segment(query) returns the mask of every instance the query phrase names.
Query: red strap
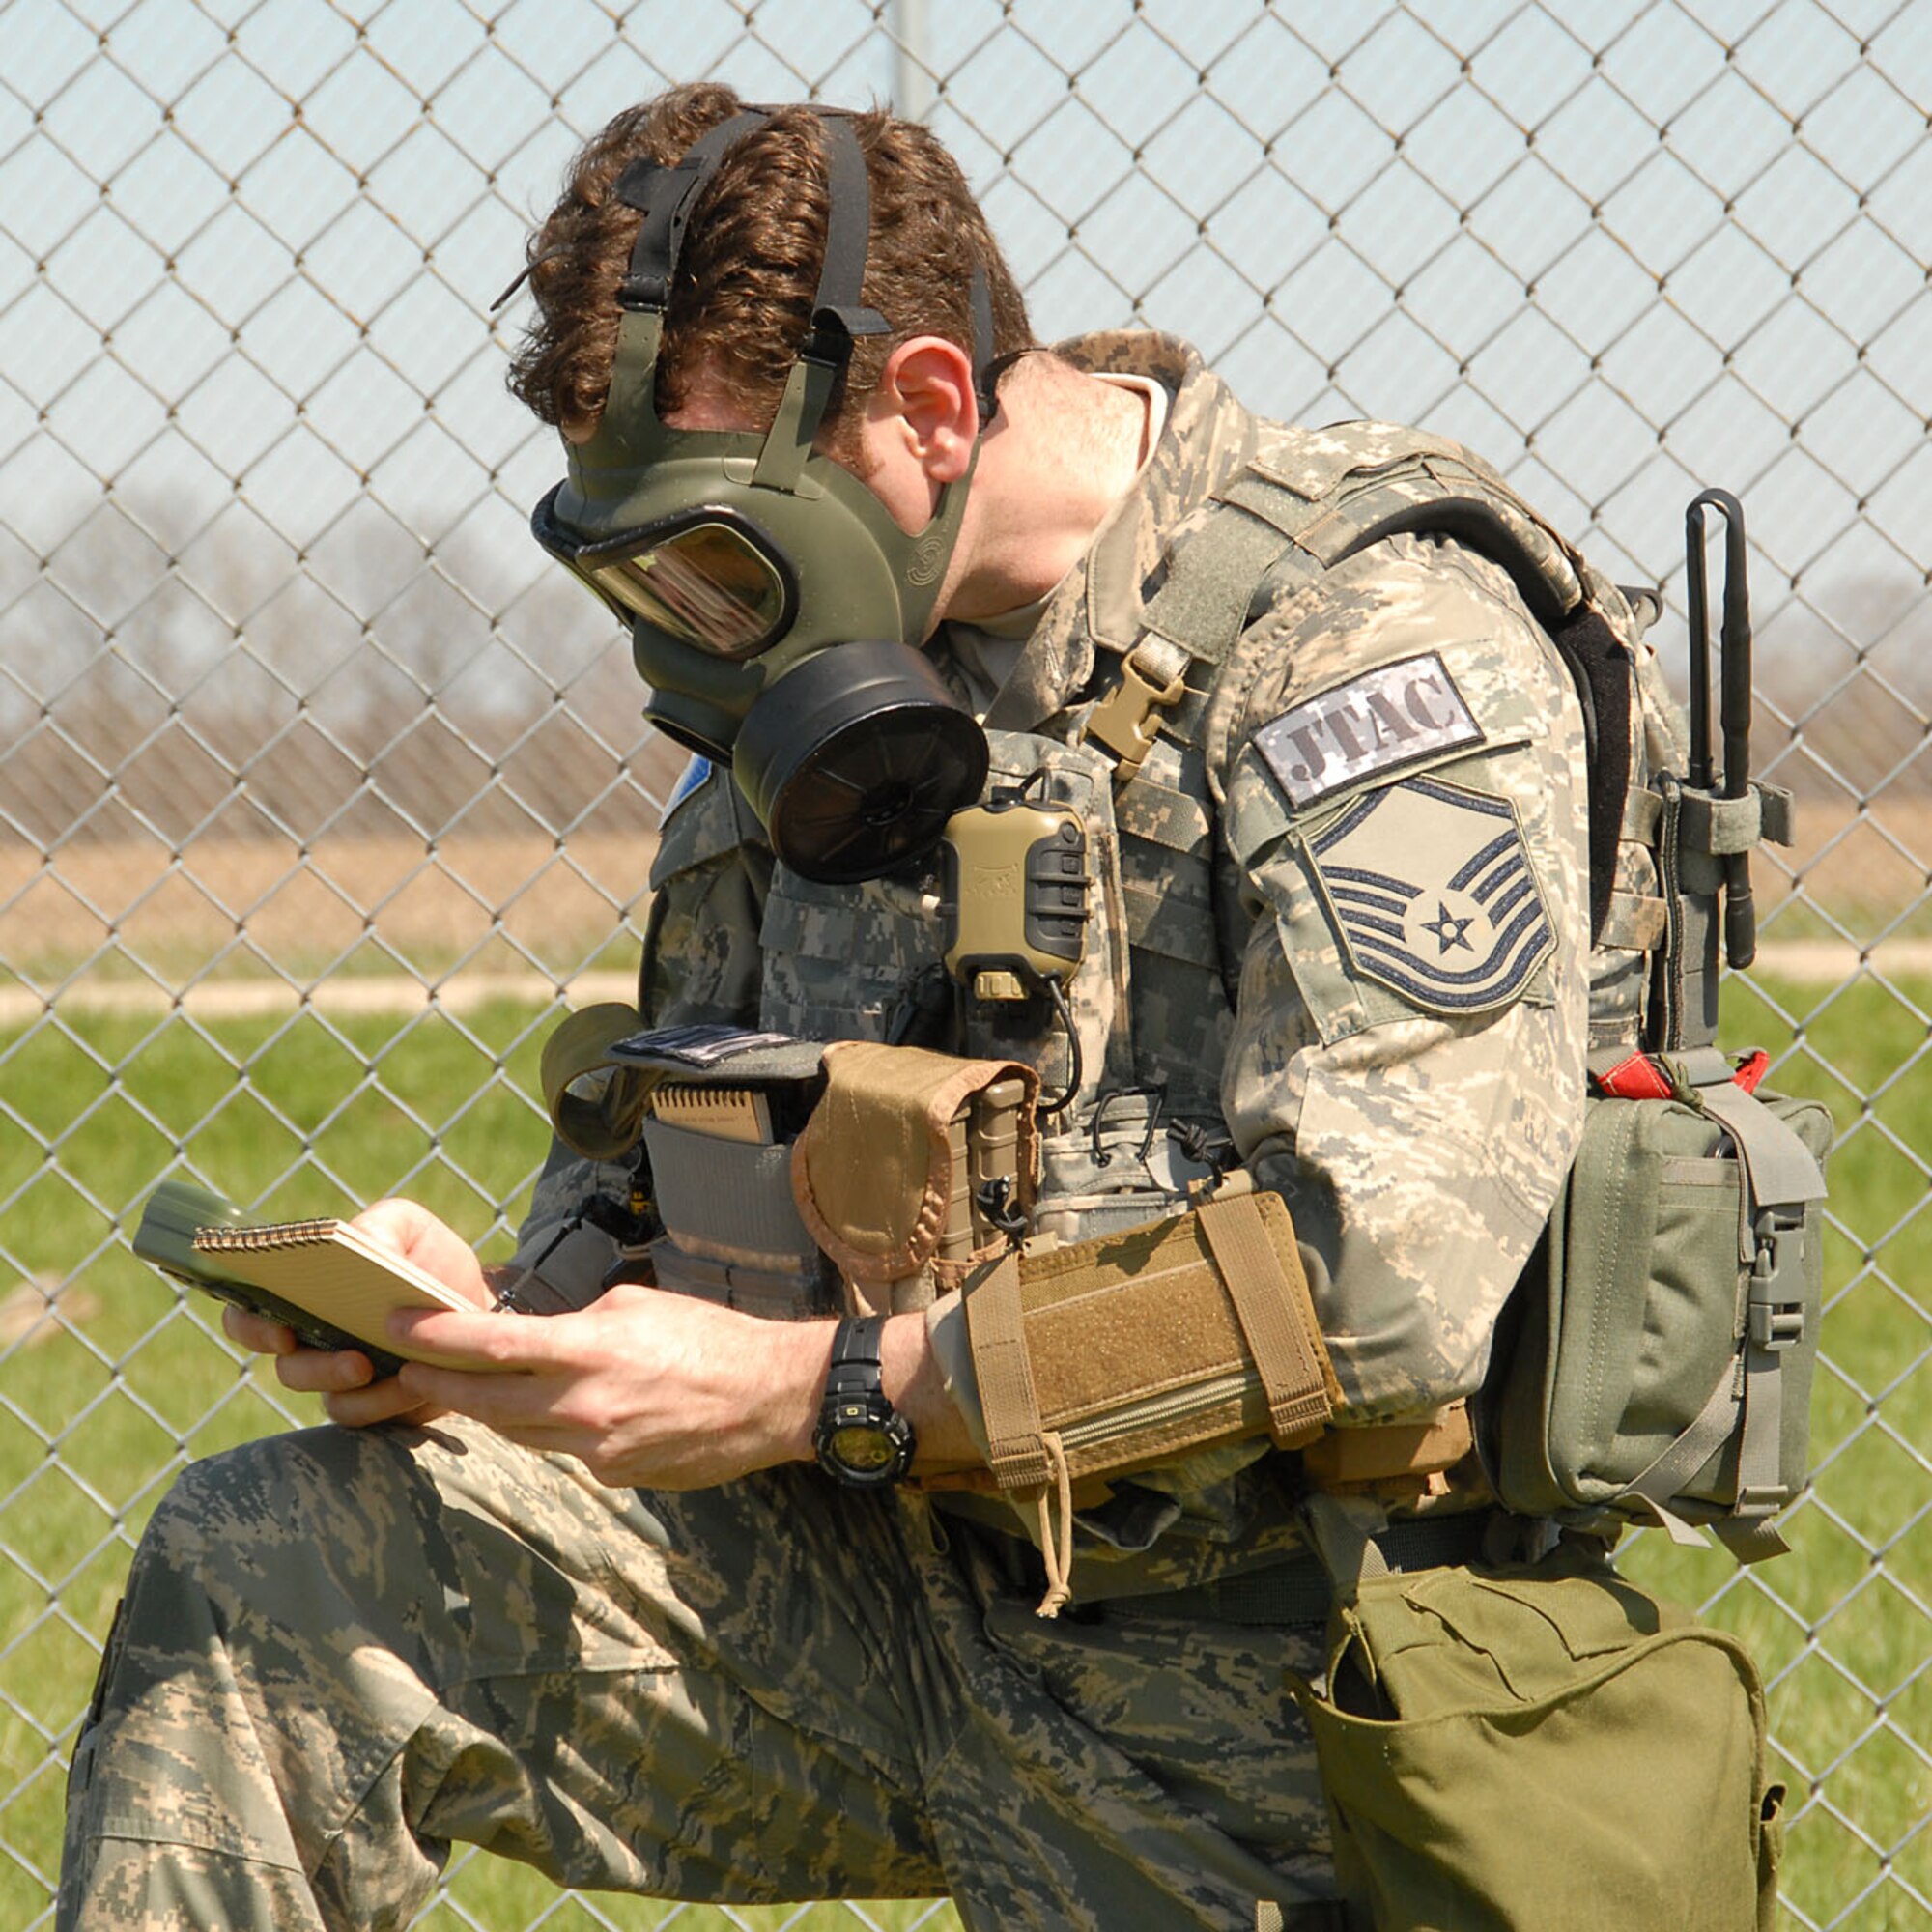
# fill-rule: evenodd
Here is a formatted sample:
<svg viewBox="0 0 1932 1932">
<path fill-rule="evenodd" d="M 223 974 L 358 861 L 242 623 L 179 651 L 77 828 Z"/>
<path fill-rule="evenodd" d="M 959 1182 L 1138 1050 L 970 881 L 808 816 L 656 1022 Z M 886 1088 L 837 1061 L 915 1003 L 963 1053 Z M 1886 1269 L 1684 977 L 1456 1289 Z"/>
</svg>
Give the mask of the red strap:
<svg viewBox="0 0 1932 1932">
<path fill-rule="evenodd" d="M 1667 1074 L 1654 1059 L 1638 1051 L 1604 1073 L 1592 1075 L 1596 1092 L 1603 1096 L 1635 1100 L 1670 1098 L 1675 1091 Z M 1747 1094 L 1753 1094 L 1769 1069 L 1769 1053 L 1763 1050 L 1755 1050 L 1740 1058 L 1732 1075 L 1733 1083 Z"/>
<path fill-rule="evenodd" d="M 1638 1051 L 1605 1073 L 1594 1076 L 1598 1092 L 1605 1096 L 1627 1099 L 1669 1099 L 1674 1090 L 1668 1078 L 1652 1059 Z"/>
</svg>

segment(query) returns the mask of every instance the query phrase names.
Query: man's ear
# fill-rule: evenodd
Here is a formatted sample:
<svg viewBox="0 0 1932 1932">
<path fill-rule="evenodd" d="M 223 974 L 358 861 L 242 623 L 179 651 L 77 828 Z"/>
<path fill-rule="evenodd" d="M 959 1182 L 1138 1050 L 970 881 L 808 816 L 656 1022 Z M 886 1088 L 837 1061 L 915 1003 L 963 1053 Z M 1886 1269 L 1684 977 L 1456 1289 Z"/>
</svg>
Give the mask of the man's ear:
<svg viewBox="0 0 1932 1932">
<path fill-rule="evenodd" d="M 910 339 L 892 351 L 875 392 L 876 406 L 889 419 L 888 428 L 920 462 L 933 483 L 954 482 L 968 473 L 980 427 L 971 358 L 955 342 L 929 334 Z"/>
</svg>

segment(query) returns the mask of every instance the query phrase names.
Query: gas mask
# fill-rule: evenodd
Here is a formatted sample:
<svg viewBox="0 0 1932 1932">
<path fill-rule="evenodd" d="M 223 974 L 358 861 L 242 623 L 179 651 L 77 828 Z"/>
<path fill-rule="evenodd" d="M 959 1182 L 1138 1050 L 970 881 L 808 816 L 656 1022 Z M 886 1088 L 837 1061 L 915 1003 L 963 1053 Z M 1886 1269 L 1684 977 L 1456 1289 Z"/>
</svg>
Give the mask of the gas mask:
<svg viewBox="0 0 1932 1932">
<path fill-rule="evenodd" d="M 651 692 L 643 715 L 677 743 L 728 764 L 781 860 L 806 877 L 838 884 L 877 877 L 934 848 L 951 814 L 978 799 L 989 765 L 984 733 L 921 650 L 958 530 L 970 475 L 947 487 L 926 527 L 909 535 L 858 477 L 812 446 L 859 335 L 890 332 L 889 323 L 859 303 L 869 225 L 869 188 L 857 138 L 845 115 L 825 110 L 830 220 L 810 332 L 794 362 L 768 433 L 670 429 L 656 413 L 655 380 L 669 292 L 686 221 L 728 147 L 769 117 L 754 108 L 714 128 L 673 168 L 634 161 L 614 191 L 643 213 L 619 302 L 622 311 L 609 396 L 594 437 L 568 449 L 570 474 L 536 506 L 532 534 L 632 629 L 635 664 Z M 982 270 L 973 282 L 976 384 L 982 425 L 992 415 L 991 310 Z"/>
</svg>

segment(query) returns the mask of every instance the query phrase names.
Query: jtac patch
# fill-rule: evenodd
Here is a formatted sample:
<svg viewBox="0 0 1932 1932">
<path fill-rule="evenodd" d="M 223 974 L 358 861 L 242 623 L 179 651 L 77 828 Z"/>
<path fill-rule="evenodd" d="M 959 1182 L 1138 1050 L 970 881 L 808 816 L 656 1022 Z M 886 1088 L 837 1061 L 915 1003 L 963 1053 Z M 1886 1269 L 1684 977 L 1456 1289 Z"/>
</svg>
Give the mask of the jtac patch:
<svg viewBox="0 0 1932 1932">
<path fill-rule="evenodd" d="M 1451 1016 L 1493 1009 L 1514 1000 L 1554 946 L 1554 933 L 1512 804 L 1506 801 L 1421 776 L 1397 781 L 1361 799 L 1309 845 L 1311 858 L 1357 969 L 1424 1009 Z"/>
<path fill-rule="evenodd" d="M 1300 810 L 1365 778 L 1406 766 L 1447 750 L 1483 742 L 1483 734 L 1437 653 L 1429 653 L 1385 665 L 1311 698 L 1273 719 L 1255 733 L 1254 742 L 1295 807 Z"/>
</svg>

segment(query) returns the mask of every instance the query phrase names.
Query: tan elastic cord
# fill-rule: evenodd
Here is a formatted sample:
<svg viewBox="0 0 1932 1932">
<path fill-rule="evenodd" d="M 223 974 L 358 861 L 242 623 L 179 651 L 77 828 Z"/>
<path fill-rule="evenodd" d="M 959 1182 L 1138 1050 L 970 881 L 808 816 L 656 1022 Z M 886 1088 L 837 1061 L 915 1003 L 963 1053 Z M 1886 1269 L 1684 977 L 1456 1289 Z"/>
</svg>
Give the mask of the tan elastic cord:
<svg viewBox="0 0 1932 1932">
<path fill-rule="evenodd" d="M 1053 1469 L 1053 1484 L 1041 1488 L 1037 1502 L 1041 1548 L 1048 1587 L 1035 1613 L 1041 1618 L 1053 1619 L 1071 1597 L 1070 1577 L 1072 1550 L 1073 1506 L 1070 1476 L 1062 1439 L 1057 1432 L 1048 1432 L 1040 1438 Z M 1052 1505 L 1057 1502 L 1059 1517 L 1057 1532 L 1054 1524 Z"/>
<path fill-rule="evenodd" d="M 1264 1223 L 1258 1195 L 1208 1201 L 1196 1211 L 1218 1264 L 1267 1401 L 1272 1437 L 1283 1448 L 1297 1448 L 1319 1436 L 1326 1426 L 1339 1397 L 1297 1253 L 1292 1275 Z"/>
<path fill-rule="evenodd" d="M 988 1461 L 1002 1492 L 1018 1499 L 1031 1491 L 1038 1512 L 1039 1541 L 1048 1585 L 1036 1614 L 1052 1619 L 1069 1599 L 1073 1508 L 1070 1472 L 1060 1435 L 1044 1431 L 1024 1339 L 1018 1253 L 1009 1249 L 987 1277 L 967 1292 L 964 1304 L 988 1443 Z"/>
</svg>

